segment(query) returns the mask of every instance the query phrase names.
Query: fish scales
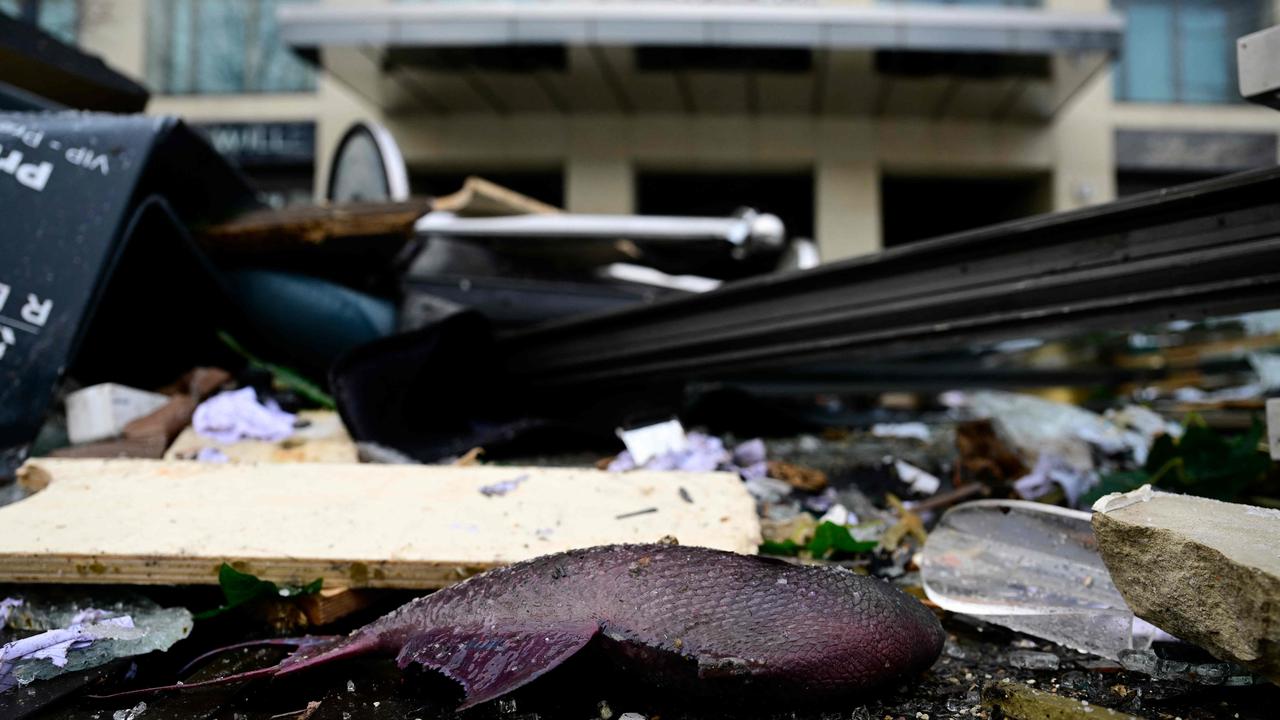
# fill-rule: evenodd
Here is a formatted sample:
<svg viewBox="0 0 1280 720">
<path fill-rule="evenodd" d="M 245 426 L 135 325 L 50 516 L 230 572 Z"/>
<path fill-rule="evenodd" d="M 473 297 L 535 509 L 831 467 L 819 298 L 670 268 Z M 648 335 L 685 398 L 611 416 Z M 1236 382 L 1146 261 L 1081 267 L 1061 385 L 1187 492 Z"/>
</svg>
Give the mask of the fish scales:
<svg viewBox="0 0 1280 720">
<path fill-rule="evenodd" d="M 923 670 L 937 658 L 944 635 L 936 619 L 919 602 L 883 582 L 838 568 L 808 566 L 699 548 L 663 545 L 624 545 L 577 550 L 538 558 L 494 570 L 414 601 L 370 626 L 384 648 L 394 650 L 422 627 L 479 627 L 490 630 L 512 625 L 555 628 L 564 625 L 598 627 L 619 664 L 644 665 L 649 684 L 678 686 L 682 692 L 698 692 L 699 686 L 680 663 L 657 662 L 661 653 L 691 661 L 696 679 L 706 680 L 708 694 L 747 685 L 766 692 L 832 696 L 869 689 Z"/>
<path fill-rule="evenodd" d="M 348 656 L 370 653 L 396 654 L 402 668 L 414 663 L 442 673 L 464 686 L 464 708 L 488 701 L 536 679 L 590 645 L 643 683 L 692 695 L 803 699 L 810 703 L 867 691 L 903 680 L 928 668 L 939 655 L 945 635 L 936 617 L 921 603 L 883 581 L 831 566 L 810 566 L 695 547 L 659 544 L 606 546 L 551 554 L 489 571 L 409 603 L 343 638 L 307 638 L 299 651 L 265 674 L 282 675 Z"/>
</svg>

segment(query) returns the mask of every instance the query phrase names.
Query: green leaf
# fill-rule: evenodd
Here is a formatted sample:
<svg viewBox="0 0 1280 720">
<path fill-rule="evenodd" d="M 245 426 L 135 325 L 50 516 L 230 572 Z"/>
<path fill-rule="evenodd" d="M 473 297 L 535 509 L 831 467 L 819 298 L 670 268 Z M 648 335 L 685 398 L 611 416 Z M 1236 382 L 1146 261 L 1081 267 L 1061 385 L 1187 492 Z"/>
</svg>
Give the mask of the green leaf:
<svg viewBox="0 0 1280 720">
<path fill-rule="evenodd" d="M 274 583 L 262 580 L 253 575 L 238 571 L 229 564 L 223 563 L 219 572 L 219 582 L 227 605 L 236 606 L 265 595 L 276 594 L 277 588 Z"/>
<path fill-rule="evenodd" d="M 803 549 L 815 558 L 824 559 L 835 556 L 860 554 L 872 551 L 878 546 L 878 541 L 859 541 L 853 538 L 845 526 L 826 521 L 816 527 L 813 537 L 807 545 L 801 545 L 790 539 L 779 541 L 765 541 L 759 547 L 759 553 L 780 556 L 797 556 Z"/>
<path fill-rule="evenodd" d="M 316 593 L 321 589 L 323 580 L 319 578 L 301 587 L 291 586 L 279 587 L 273 582 L 262 580 L 251 574 L 241 572 L 224 562 L 219 569 L 219 582 L 224 598 L 224 604 L 217 608 L 194 615 L 195 619 L 205 619 L 217 616 L 250 602 L 265 597 L 294 597 Z"/>
<path fill-rule="evenodd" d="M 1213 430 L 1199 417 L 1193 414 L 1186 419 L 1184 435 L 1178 441 L 1166 435 L 1156 438 L 1143 469 L 1104 476 L 1098 486 L 1084 497 L 1084 502 L 1090 504 L 1098 498 L 1112 492 L 1126 492 L 1147 483 L 1165 490 L 1230 501 L 1239 497 L 1250 485 L 1264 476 L 1271 463 L 1267 455 L 1257 450 L 1266 427 L 1256 419 L 1246 433 L 1231 439 Z"/>
<path fill-rule="evenodd" d="M 789 539 L 780 542 L 766 540 L 759 545 L 759 553 L 764 554 L 782 556 L 796 556 L 801 548 L 801 546 Z"/>
<path fill-rule="evenodd" d="M 218 338 L 233 351 L 241 356 L 252 366 L 264 370 L 272 375 L 274 383 L 281 387 L 294 391 L 323 408 L 331 410 L 336 409 L 336 404 L 332 397 L 319 386 L 293 370 L 283 366 L 261 360 L 246 349 L 227 332 L 219 331 Z"/>
<path fill-rule="evenodd" d="M 1154 474 L 1171 461 L 1178 457 L 1178 446 L 1175 440 L 1168 434 L 1162 434 L 1156 438 L 1148 454 L 1144 469 L 1149 474 Z"/>
<path fill-rule="evenodd" d="M 853 538 L 845 526 L 828 521 L 820 524 L 815 530 L 814 536 L 808 546 L 811 555 L 816 558 L 824 558 L 840 554 L 859 554 L 869 552 L 879 544 L 875 541 L 859 541 Z"/>
<path fill-rule="evenodd" d="M 1112 473 L 1101 477 L 1099 483 L 1092 489 L 1083 495 L 1079 507 L 1090 508 L 1098 499 L 1107 494 L 1128 492 L 1150 482 L 1150 476 L 1145 469 L 1132 471 Z"/>
</svg>

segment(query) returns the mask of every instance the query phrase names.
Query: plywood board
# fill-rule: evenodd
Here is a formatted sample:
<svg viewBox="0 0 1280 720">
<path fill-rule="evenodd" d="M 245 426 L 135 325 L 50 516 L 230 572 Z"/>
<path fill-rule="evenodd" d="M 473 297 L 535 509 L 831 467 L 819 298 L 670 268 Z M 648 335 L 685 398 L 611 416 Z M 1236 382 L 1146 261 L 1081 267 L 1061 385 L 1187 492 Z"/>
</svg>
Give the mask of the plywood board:
<svg viewBox="0 0 1280 720">
<path fill-rule="evenodd" d="M 760 538 L 754 501 L 735 474 L 638 472 L 618 474 L 579 469 L 331 464 L 214 465 L 185 461 L 40 459 L 29 461 L 21 470 L 24 483 L 44 488 L 30 497 L 0 509 L 0 582 L 50 582 L 152 584 L 213 584 L 222 561 L 272 581 L 296 583 L 323 577 L 326 586 L 439 588 L 490 567 L 566 549 L 621 542 L 652 542 L 671 535 L 682 543 L 753 553 Z M 506 494 L 486 495 L 481 489 L 514 480 Z"/>
<path fill-rule="evenodd" d="M 220 450 L 230 462 L 319 463 L 355 463 L 358 459 L 358 450 L 337 413 L 326 410 L 304 410 L 297 415 L 304 426 L 299 428 L 287 439 L 280 441 L 243 440 L 230 443 L 223 443 L 199 434 L 191 427 L 187 427 L 175 440 L 163 456 L 165 460 L 193 460 L 204 447 Z"/>
</svg>

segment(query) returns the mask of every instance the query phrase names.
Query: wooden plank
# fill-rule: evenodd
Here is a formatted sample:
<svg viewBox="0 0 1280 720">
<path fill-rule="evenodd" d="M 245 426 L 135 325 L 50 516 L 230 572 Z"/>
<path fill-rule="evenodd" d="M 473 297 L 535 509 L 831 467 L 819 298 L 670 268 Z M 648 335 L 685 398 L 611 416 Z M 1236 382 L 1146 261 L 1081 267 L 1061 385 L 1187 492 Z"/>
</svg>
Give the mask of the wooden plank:
<svg viewBox="0 0 1280 720">
<path fill-rule="evenodd" d="M 300 596 L 296 600 L 298 606 L 310 625 L 315 626 L 327 625 L 368 606 L 372 603 L 378 591 L 366 590 L 355 590 L 343 587 L 323 588 L 317 594 Z"/>
<path fill-rule="evenodd" d="M 305 426 L 297 429 L 289 438 L 276 442 L 245 440 L 229 443 L 222 443 L 199 434 L 191 427 L 186 427 L 163 455 L 165 460 L 192 460 L 204 448 L 219 449 L 231 462 L 318 463 L 354 463 L 358 461 L 358 450 L 335 411 L 305 410 L 298 414 L 298 419 L 305 422 Z"/>
<path fill-rule="evenodd" d="M 158 459 L 164 456 L 167 439 L 161 434 L 148 435 L 113 439 L 58 448 L 49 453 L 51 457 L 62 458 L 145 458 Z"/>
<path fill-rule="evenodd" d="M 642 472 L 615 474 L 586 469 L 310 464 L 217 465 L 182 461 L 36 459 L 21 469 L 24 484 L 42 490 L 0 510 L 0 582 L 155 584 L 213 584 L 221 562 L 278 582 L 301 583 L 321 577 L 329 587 L 438 588 L 497 565 L 568 549 L 620 542 L 652 542 L 672 535 L 682 543 L 753 553 L 761 536 L 754 501 L 735 474 Z M 505 495 L 485 495 L 480 489 L 521 478 Z"/>
<path fill-rule="evenodd" d="M 286 250 L 309 246 L 319 246 L 348 239 L 363 240 L 372 237 L 386 237 L 401 240 L 411 237 L 415 221 L 432 208 L 430 200 L 419 198 L 398 202 L 368 202 L 325 205 L 292 206 L 287 208 L 255 210 L 223 223 L 205 228 L 197 238 L 207 248 L 221 252 L 261 252 L 269 250 Z"/>
<path fill-rule="evenodd" d="M 180 394 L 171 397 L 168 403 L 150 414 L 136 419 L 125 425 L 123 429 L 124 438 L 129 439 L 159 437 L 163 439 L 163 447 L 167 447 L 183 430 L 189 426 L 194 412 L 198 404 L 198 400 L 190 395 Z"/>
</svg>

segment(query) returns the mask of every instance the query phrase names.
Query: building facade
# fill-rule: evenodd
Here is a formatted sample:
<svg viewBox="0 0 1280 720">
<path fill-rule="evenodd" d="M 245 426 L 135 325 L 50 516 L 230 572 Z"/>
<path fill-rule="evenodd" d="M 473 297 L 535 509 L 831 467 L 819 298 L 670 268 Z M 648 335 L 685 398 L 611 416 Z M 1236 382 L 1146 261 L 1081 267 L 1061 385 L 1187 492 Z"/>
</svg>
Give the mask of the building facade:
<svg viewBox="0 0 1280 720">
<path fill-rule="evenodd" d="M 469 173 L 481 175 L 574 212 L 723 214 L 745 204 L 782 215 L 790 233 L 816 238 L 824 259 L 838 259 L 991 222 L 1107 201 L 1125 194 L 1278 162 L 1279 113 L 1239 102 L 1235 77 L 1235 37 L 1278 22 L 1279 0 L 845 0 L 782 2 L 591 3 L 556 0 L 349 1 L 345 0 L 42 0 L 34 13 L 28 0 L 0 0 L 0 12 L 25 13 L 153 89 L 149 113 L 177 114 L 206 127 L 216 144 L 280 201 L 304 198 L 323 186 L 334 147 L 349 123 L 364 118 L 385 124 L 403 149 L 415 194 L 451 193 Z"/>
</svg>

